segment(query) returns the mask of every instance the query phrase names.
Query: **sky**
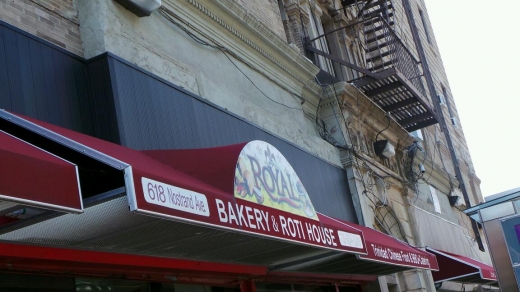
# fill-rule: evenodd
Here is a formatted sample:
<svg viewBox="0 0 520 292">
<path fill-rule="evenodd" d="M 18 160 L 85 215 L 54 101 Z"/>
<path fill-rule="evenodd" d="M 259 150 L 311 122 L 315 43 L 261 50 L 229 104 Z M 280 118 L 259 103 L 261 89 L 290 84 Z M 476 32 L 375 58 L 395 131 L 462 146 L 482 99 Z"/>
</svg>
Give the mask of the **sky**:
<svg viewBox="0 0 520 292">
<path fill-rule="evenodd" d="M 481 0 L 425 0 L 428 12 L 435 36 L 448 77 L 466 139 L 477 175 L 481 180 L 481 189 L 484 197 L 515 188 L 520 187 L 520 90 L 520 9 L 520 0 L 485 1 Z"/>
</svg>

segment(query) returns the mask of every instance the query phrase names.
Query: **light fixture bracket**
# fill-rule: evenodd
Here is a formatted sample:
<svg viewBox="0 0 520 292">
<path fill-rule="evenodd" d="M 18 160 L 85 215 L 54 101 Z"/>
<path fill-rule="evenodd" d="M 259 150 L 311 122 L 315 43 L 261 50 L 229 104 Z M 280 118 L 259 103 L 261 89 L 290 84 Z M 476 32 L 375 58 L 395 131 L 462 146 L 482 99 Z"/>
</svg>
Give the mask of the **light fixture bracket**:
<svg viewBox="0 0 520 292">
<path fill-rule="evenodd" d="M 139 17 L 141 17 L 150 16 L 153 11 L 157 9 L 162 6 L 161 0 L 113 0 L 131 12 Z"/>
<path fill-rule="evenodd" d="M 385 159 L 389 159 L 395 155 L 395 147 L 387 140 L 379 140 L 373 143 L 375 153 L 380 157 Z"/>
<path fill-rule="evenodd" d="M 451 206 L 453 206 L 457 205 L 458 201 L 459 203 L 460 197 L 455 195 L 456 196 L 448 196 L 449 202 Z"/>
</svg>

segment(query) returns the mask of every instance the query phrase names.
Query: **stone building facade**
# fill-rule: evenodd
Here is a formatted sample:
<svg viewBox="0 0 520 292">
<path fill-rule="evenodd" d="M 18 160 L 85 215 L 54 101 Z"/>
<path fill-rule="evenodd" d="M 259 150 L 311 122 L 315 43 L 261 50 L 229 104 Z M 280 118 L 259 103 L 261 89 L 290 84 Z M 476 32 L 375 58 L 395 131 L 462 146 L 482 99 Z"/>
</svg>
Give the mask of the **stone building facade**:
<svg viewBox="0 0 520 292">
<path fill-rule="evenodd" d="M 460 210 L 483 201 L 477 177 L 432 29 L 424 0 L 410 1 L 405 0 L 375 1 L 381 6 L 362 9 L 366 2 L 322 0 L 162 0 L 162 8 L 141 19 L 112 0 L 0 0 L 0 19 L 27 32 L 87 59 L 109 52 L 220 107 L 224 111 L 231 113 L 295 145 L 321 159 L 346 171 L 358 222 L 415 246 L 430 247 L 456 253 L 490 263 L 488 252 L 479 250 L 475 232 L 469 219 Z M 407 77 L 406 86 L 423 87 L 422 102 L 438 120 L 443 119 L 447 128 L 436 122 L 417 126 L 406 124 L 367 93 L 371 90 L 355 83 L 366 75 L 359 68 L 375 72 L 398 65 L 387 65 L 389 52 L 376 62 L 367 50 L 374 42 L 367 41 L 375 36 L 377 46 L 382 44 L 376 29 L 379 25 L 389 25 L 394 43 L 402 43 L 408 59 L 416 61 L 416 75 Z M 365 287 L 366 291 L 436 291 L 430 271 L 412 270 L 380 277 L 377 282 Z M 395 146 L 395 155 L 387 159 L 375 153 L 373 143 L 383 138 Z M 421 44 L 436 93 L 430 92 L 425 75 L 425 68 L 417 43 Z M 460 291 L 462 284 L 449 282 L 440 287 L 446 291 Z M 308 47 L 310 43 L 325 55 L 309 53 Z M 369 19 L 376 16 L 385 20 L 367 25 Z M 416 25 L 419 39 L 414 39 L 411 21 Z M 349 64 L 340 65 L 330 56 L 335 56 Z M 453 206 L 448 200 L 453 196 L 461 197 Z M 464 184 L 468 202 L 459 188 Z M 344 8 L 340 2 L 353 2 Z M 460 169 L 462 177 L 458 179 L 456 168 Z M 398 101 L 389 107 L 400 107 Z M 447 139 L 452 139 L 453 152 Z"/>
</svg>

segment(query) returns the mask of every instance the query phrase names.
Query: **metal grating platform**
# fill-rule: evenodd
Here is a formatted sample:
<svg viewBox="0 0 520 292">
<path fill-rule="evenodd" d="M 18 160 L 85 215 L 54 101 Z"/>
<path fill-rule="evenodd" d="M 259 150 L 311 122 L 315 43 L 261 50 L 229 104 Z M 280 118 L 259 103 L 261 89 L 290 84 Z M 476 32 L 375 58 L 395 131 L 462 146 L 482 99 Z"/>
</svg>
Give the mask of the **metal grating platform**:
<svg viewBox="0 0 520 292">
<path fill-rule="evenodd" d="M 409 132 L 417 130 L 437 123 L 436 113 L 432 109 L 431 101 L 428 97 L 423 83 L 421 65 L 412 52 L 394 31 L 393 26 L 395 16 L 392 2 L 387 0 L 378 0 L 376 1 L 368 1 L 358 14 L 358 20 L 340 28 L 325 33 L 313 39 L 306 38 L 305 43 L 307 56 L 318 66 L 323 66 L 319 58 L 326 58 L 329 62 L 327 68 L 320 68 L 330 75 L 329 80 L 319 79 L 326 74 L 322 73 L 317 76 L 320 81 L 328 84 L 342 80 L 353 84 L 386 112 L 390 113 L 397 122 Z M 350 40 L 337 42 L 344 39 L 344 35 L 355 36 L 362 44 L 359 49 L 364 60 L 360 62 L 347 56 L 354 52 L 348 44 Z M 332 44 L 332 53 L 322 44 Z"/>
<path fill-rule="evenodd" d="M 369 76 L 362 77 L 354 81 L 354 84 L 374 102 L 386 112 L 389 112 L 399 124 L 409 132 L 417 130 L 437 123 L 436 115 L 426 102 L 427 99 L 395 68 L 392 68 L 379 72 L 381 79 L 377 79 Z"/>
</svg>

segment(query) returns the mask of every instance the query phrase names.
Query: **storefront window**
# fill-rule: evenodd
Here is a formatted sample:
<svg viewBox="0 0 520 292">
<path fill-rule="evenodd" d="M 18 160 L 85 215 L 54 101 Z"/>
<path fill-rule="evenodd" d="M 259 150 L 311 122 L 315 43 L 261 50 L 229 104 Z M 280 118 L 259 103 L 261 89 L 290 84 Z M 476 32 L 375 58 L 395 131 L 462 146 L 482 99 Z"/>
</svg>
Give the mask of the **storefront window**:
<svg viewBox="0 0 520 292">
<path fill-rule="evenodd" d="M 119 279 L 109 279 L 87 278 L 76 278 L 76 292 L 96 291 L 97 292 L 239 292 L 239 289 L 214 287 L 201 285 L 170 283 L 152 283 L 148 282 Z"/>
<path fill-rule="evenodd" d="M 295 284 L 268 283 L 256 283 L 256 291 L 259 292 L 320 292 L 337 292 L 335 291 L 344 292 L 362 292 L 359 288 L 352 286 L 345 287 L 341 286 L 336 291 L 336 286 L 326 286 Z"/>
<path fill-rule="evenodd" d="M 0 273 L 0 291 L 3 292 L 74 292 L 74 278 L 70 277 L 58 277 L 35 275 L 16 274 Z"/>
<path fill-rule="evenodd" d="M 103 279 L 81 278 L 76 278 L 76 291 L 79 292 L 93 291 L 100 292 L 149 292 L 149 286 L 147 282 L 134 281 L 119 279 Z"/>
</svg>

